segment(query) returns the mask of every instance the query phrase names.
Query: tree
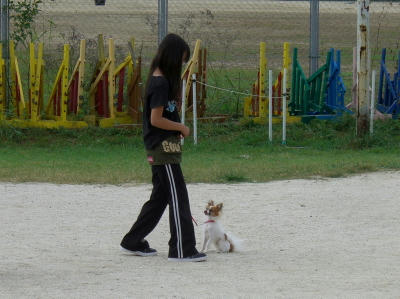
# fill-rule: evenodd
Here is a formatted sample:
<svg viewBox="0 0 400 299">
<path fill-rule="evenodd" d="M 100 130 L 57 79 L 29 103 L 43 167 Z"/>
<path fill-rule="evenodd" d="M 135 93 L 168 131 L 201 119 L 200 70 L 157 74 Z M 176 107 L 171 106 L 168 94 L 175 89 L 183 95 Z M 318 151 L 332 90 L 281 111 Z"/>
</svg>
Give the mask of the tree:
<svg viewBox="0 0 400 299">
<path fill-rule="evenodd" d="M 20 43 L 24 45 L 27 48 L 30 42 L 34 42 L 40 39 L 47 31 L 38 34 L 35 27 L 35 22 L 36 18 L 41 11 L 40 6 L 43 2 L 43 0 L 9 0 L 9 11 L 12 28 L 12 30 L 10 33 L 10 39 L 14 40 L 17 44 Z M 48 20 L 50 30 L 54 23 L 50 20 Z"/>
</svg>

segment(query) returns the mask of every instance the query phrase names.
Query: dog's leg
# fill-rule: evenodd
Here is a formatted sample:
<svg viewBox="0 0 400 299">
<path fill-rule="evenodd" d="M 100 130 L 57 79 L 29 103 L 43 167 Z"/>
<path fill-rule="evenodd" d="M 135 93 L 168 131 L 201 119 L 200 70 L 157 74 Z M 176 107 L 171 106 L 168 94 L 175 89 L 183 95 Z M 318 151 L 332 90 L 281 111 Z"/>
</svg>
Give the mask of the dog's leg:
<svg viewBox="0 0 400 299">
<path fill-rule="evenodd" d="M 224 253 L 228 252 L 229 248 L 229 242 L 223 238 L 219 238 L 216 242 L 216 244 L 215 244 L 217 248 L 219 253 Z"/>
<path fill-rule="evenodd" d="M 230 245 L 229 252 L 233 252 L 235 249 L 234 245 L 230 240 L 229 243 Z"/>
<path fill-rule="evenodd" d="M 229 239 L 227 235 L 228 234 L 223 234 L 225 235 L 225 239 L 229 244 L 229 248 L 228 252 L 233 252 L 234 250 L 234 246 L 232 240 Z"/>
<path fill-rule="evenodd" d="M 203 241 L 203 245 L 201 251 L 202 252 L 203 252 L 207 251 L 210 239 L 209 236 L 207 232 L 204 232 Z"/>
</svg>

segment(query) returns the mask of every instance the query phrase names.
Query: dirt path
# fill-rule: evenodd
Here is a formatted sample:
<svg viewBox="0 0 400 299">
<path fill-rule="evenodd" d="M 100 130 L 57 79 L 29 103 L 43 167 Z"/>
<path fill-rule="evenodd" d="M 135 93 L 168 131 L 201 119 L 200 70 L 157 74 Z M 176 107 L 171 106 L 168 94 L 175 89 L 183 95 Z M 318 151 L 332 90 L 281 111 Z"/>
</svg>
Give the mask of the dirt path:
<svg viewBox="0 0 400 299">
<path fill-rule="evenodd" d="M 158 227 L 148 238 L 151 245 L 159 250 L 159 256 L 146 258 L 123 256 L 119 250 L 119 241 L 135 219 L 141 206 L 149 198 L 151 185 L 127 186 L 109 186 L 0 183 L 0 298 L 199 298 L 281 298 L 328 298 L 332 297 L 363 298 L 398 298 L 400 294 L 400 172 L 385 172 L 337 179 L 281 181 L 263 184 L 210 185 L 202 184 L 189 185 L 193 216 L 199 222 L 203 221 L 202 211 L 207 200 L 224 201 L 225 211 L 222 221 L 225 228 L 246 241 L 243 253 L 221 254 L 210 251 L 207 263 L 172 263 L 167 261 L 167 244 L 169 233 L 167 212 L 163 217 Z M 201 227 L 195 231 L 200 248 Z"/>
</svg>

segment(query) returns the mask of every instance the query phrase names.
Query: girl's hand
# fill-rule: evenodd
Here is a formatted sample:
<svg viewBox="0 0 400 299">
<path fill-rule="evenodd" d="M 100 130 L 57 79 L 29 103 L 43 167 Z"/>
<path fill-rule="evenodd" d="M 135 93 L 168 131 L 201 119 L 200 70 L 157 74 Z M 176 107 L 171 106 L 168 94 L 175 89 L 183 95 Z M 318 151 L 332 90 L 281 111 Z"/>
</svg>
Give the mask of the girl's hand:
<svg viewBox="0 0 400 299">
<path fill-rule="evenodd" d="M 183 138 L 189 136 L 190 132 L 190 130 L 187 126 L 183 125 L 182 124 L 181 134 L 181 138 Z"/>
</svg>

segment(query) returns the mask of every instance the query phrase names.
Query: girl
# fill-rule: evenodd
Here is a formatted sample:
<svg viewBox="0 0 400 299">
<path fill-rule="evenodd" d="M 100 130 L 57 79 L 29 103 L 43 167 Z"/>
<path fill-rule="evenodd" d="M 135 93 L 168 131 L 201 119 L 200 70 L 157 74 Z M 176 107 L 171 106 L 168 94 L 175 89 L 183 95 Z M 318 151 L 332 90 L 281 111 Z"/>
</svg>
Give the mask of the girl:
<svg viewBox="0 0 400 299">
<path fill-rule="evenodd" d="M 190 131 L 185 125 L 181 124 L 175 101 L 180 92 L 180 79 L 183 62 L 187 62 L 190 55 L 190 48 L 182 38 L 174 34 L 168 34 L 160 44 L 156 55 L 152 61 L 145 91 L 143 118 L 143 128 L 144 142 L 147 154 L 147 160 L 151 164 L 153 189 L 150 200 L 145 203 L 136 221 L 129 232 L 125 236 L 120 245 L 126 253 L 142 256 L 156 255 L 157 251 L 151 248 L 145 238 L 155 227 L 159 221 L 167 205 L 169 205 L 170 234 L 168 260 L 173 261 L 206 261 L 206 255 L 197 251 L 195 247 L 196 243 L 189 202 L 186 186 L 180 165 L 181 159 L 181 148 L 180 139 L 189 135 Z"/>
</svg>

